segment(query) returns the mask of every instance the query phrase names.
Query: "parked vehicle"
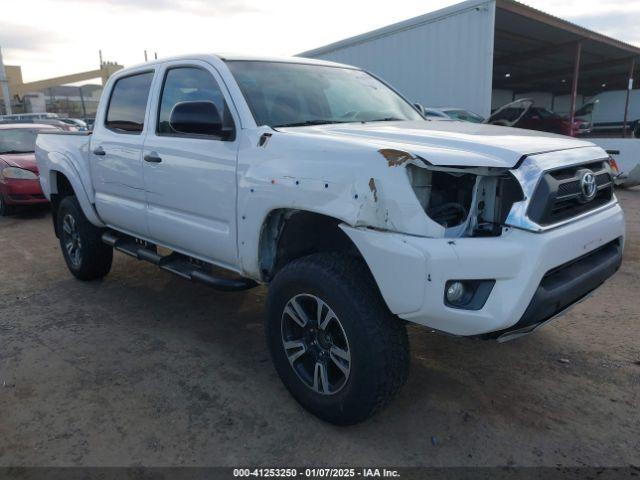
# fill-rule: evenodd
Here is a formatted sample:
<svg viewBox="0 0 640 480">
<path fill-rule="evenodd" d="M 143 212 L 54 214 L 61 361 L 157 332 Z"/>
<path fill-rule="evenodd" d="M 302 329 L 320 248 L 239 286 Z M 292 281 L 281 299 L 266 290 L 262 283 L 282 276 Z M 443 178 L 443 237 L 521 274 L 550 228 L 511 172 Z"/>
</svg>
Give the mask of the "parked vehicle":
<svg viewBox="0 0 640 480">
<path fill-rule="evenodd" d="M 444 118 L 454 120 L 475 123 L 483 123 L 485 119 L 481 116 L 468 110 L 452 107 L 441 107 L 437 108 L 425 108 L 426 115 L 429 116 Z"/>
<path fill-rule="evenodd" d="M 59 118 L 56 113 L 42 112 L 40 113 L 24 113 L 20 114 L 0 115 L 0 122 L 15 123 L 33 123 L 38 120 L 53 119 Z"/>
<path fill-rule="evenodd" d="M 80 130 L 75 126 L 67 122 L 62 121 L 62 119 L 55 117 L 44 117 L 39 119 L 34 117 L 26 117 L 22 119 L 11 120 L 7 119 L 3 120 L 0 120 L 0 125 L 5 124 L 31 124 L 35 123 L 41 125 L 49 125 L 55 127 L 60 130 L 67 131 L 76 131 Z"/>
<path fill-rule="evenodd" d="M 421 113 L 423 113 L 424 117 L 429 118 L 436 118 L 446 120 L 451 120 L 446 114 L 439 109 L 430 107 L 423 107 Z"/>
<path fill-rule="evenodd" d="M 577 133 L 582 129 L 585 122 L 579 119 L 575 121 L 573 127 L 569 119 L 567 119 L 552 111 L 542 107 L 536 107 L 533 99 L 523 98 L 507 104 L 493 112 L 485 122 L 494 125 L 514 127 L 534 130 L 571 136 L 577 136 Z"/>
<path fill-rule="evenodd" d="M 78 131 L 85 131 L 89 129 L 87 123 L 84 121 L 80 119 L 72 118 L 60 118 L 59 120 L 64 123 L 69 125 Z"/>
<path fill-rule="evenodd" d="M 48 125 L 40 124 L 0 124 L 0 216 L 5 216 L 11 213 L 15 206 L 40 204 L 48 202 L 43 193 L 40 185 L 34 151 L 38 131 L 57 129 Z"/>
<path fill-rule="evenodd" d="M 607 153 L 589 142 L 531 131 L 461 122 L 425 120 L 407 100 L 377 78 L 355 67 L 302 58 L 266 60 L 246 57 L 199 55 L 162 60 L 119 71 L 108 80 L 97 112 L 94 133 L 39 134 L 36 151 L 44 194 L 51 199 L 56 232 L 69 271 L 82 281 L 105 277 L 111 268 L 113 248 L 191 280 L 224 290 L 237 291 L 268 283 L 266 338 L 276 370 L 289 391 L 304 407 L 329 423 L 346 424 L 360 422 L 385 406 L 408 378 L 409 356 L 405 320 L 455 335 L 511 339 L 530 333 L 591 293 L 620 267 L 624 237 L 624 218 L 614 194 Z M 217 275 L 213 265 L 231 271 L 235 277 Z M 174 251 L 163 256 L 157 246 Z"/>
<path fill-rule="evenodd" d="M 581 108 L 576 110 L 575 117 L 589 126 L 589 130 L 584 134 L 604 135 L 605 134 L 621 136 L 623 130 L 625 105 L 627 92 L 626 90 L 618 90 L 616 91 L 607 91 L 596 95 L 583 104 Z M 627 132 L 628 136 L 634 136 L 640 139 L 640 89 L 635 89 L 630 92 L 627 117 Z"/>
<path fill-rule="evenodd" d="M 635 138 L 590 138 L 590 141 L 604 149 L 607 153 L 611 155 L 611 165 L 615 184 L 623 188 L 628 188 L 640 185 L 640 140 Z"/>
</svg>

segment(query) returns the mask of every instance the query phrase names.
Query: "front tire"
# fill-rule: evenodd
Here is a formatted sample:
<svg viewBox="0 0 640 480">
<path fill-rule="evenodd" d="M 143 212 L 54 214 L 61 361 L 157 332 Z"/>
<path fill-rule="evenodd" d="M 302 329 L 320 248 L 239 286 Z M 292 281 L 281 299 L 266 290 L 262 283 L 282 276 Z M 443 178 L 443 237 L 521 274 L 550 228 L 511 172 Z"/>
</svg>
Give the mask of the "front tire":
<svg viewBox="0 0 640 480">
<path fill-rule="evenodd" d="M 0 216 L 8 216 L 12 214 L 13 210 L 12 206 L 8 205 L 5 200 L 3 196 L 0 193 Z"/>
<path fill-rule="evenodd" d="M 98 279 L 107 275 L 111 269 L 113 254 L 113 249 L 102 242 L 101 238 L 103 231 L 90 223 L 84 214 L 75 196 L 67 196 L 60 203 L 57 213 L 57 223 L 61 248 L 68 268 L 75 277 L 85 281 Z"/>
<path fill-rule="evenodd" d="M 409 351 L 407 334 L 403 323 L 388 310 L 366 265 L 361 259 L 340 254 L 322 253 L 295 260 L 279 271 L 269 288 L 267 305 L 266 334 L 269 349 L 276 369 L 285 386 L 299 403 L 313 414 L 328 422 L 339 425 L 355 424 L 368 418 L 386 406 L 407 380 L 409 365 Z"/>
</svg>

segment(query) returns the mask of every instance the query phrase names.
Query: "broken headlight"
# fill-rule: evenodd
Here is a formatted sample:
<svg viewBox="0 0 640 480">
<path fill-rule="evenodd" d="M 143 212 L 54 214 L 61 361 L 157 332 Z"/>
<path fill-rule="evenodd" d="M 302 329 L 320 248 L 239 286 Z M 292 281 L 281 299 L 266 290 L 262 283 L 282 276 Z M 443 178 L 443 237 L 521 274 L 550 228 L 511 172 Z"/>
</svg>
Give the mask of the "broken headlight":
<svg viewBox="0 0 640 480">
<path fill-rule="evenodd" d="M 408 164 L 407 171 L 411 185 L 426 214 L 445 229 L 445 237 L 480 236 L 493 236 L 500 235 L 502 226 L 514 202 L 522 200 L 523 196 L 519 183 L 509 172 L 503 169 L 447 167 L 424 168 Z"/>
</svg>

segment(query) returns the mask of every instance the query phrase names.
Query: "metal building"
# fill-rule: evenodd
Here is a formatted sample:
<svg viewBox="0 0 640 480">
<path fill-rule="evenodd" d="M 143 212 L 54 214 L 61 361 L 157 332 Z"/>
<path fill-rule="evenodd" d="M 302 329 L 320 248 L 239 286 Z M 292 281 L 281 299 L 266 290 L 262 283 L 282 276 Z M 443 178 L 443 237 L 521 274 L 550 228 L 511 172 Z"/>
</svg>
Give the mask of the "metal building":
<svg viewBox="0 0 640 480">
<path fill-rule="evenodd" d="M 629 80 L 640 65 L 640 48 L 594 32 L 512 0 L 469 0 L 462 3 L 299 54 L 303 57 L 324 59 L 355 65 L 370 71 L 392 84 L 411 100 L 432 107 L 445 106 L 466 108 L 486 116 L 495 108 L 516 98 L 527 96 L 535 98 L 537 104 L 572 116 L 581 99 L 604 90 L 630 88 Z"/>
</svg>

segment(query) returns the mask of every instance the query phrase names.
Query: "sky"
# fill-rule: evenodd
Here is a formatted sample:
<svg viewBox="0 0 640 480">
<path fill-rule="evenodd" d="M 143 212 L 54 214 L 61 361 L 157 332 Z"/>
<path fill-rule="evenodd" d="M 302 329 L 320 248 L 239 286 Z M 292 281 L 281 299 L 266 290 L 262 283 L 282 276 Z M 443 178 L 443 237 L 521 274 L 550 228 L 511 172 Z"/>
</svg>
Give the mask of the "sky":
<svg viewBox="0 0 640 480">
<path fill-rule="evenodd" d="M 102 50 L 104 60 L 115 61 L 126 66 L 143 62 L 145 49 L 151 58 L 156 51 L 160 58 L 178 54 L 204 52 L 228 52 L 261 55 L 288 56 L 457 3 L 457 0 L 399 0 L 394 2 L 370 0 L 142 0 L 1 0 L 0 19 L 0 40 L 5 64 L 22 66 L 24 82 L 99 68 L 98 50 Z M 523 3 L 626 42 L 640 46 L 640 0 L 530 0 Z"/>
</svg>

